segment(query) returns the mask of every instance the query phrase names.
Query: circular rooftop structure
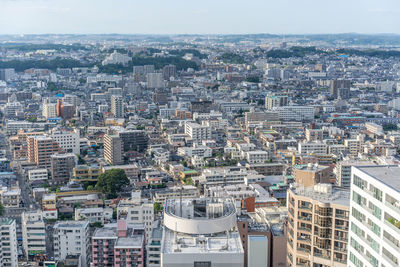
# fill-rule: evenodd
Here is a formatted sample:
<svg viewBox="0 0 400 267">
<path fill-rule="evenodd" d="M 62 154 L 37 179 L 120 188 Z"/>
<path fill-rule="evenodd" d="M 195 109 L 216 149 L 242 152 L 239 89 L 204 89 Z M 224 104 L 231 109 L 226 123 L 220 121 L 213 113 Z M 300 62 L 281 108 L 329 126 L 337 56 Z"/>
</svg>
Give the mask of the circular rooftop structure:
<svg viewBox="0 0 400 267">
<path fill-rule="evenodd" d="M 164 214 L 164 225 L 172 231 L 190 234 L 210 234 L 228 231 L 236 226 L 236 209 L 234 204 L 231 199 L 207 198 L 201 198 L 197 199 L 168 199 L 166 202 Z"/>
</svg>

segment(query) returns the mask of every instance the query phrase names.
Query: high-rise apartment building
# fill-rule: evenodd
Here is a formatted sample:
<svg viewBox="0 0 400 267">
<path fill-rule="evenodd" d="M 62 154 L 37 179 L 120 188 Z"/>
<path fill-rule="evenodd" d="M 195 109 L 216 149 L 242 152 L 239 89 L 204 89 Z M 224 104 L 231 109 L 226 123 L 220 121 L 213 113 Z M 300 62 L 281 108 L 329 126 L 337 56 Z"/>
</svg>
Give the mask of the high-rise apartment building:
<svg viewBox="0 0 400 267">
<path fill-rule="evenodd" d="M 49 168 L 51 164 L 50 157 L 54 154 L 59 153 L 61 150 L 57 142 L 54 141 L 51 137 L 43 136 L 30 136 L 27 138 L 28 148 L 28 161 L 34 163 L 39 167 L 44 168 Z"/>
<path fill-rule="evenodd" d="M 61 184 L 67 183 L 72 177 L 73 174 L 73 170 L 76 164 L 77 158 L 75 155 L 71 153 L 66 153 L 68 154 L 57 154 L 51 155 L 51 163 L 50 170 L 52 177 L 51 183 L 54 184 L 60 185 Z"/>
<path fill-rule="evenodd" d="M 82 266 L 88 266 L 89 259 L 90 255 L 90 248 L 89 225 L 89 221 L 58 221 L 54 226 L 53 238 L 54 242 L 54 259 L 57 261 L 64 261 L 69 256 L 80 256 L 83 264 Z"/>
<path fill-rule="evenodd" d="M 103 136 L 104 142 L 104 158 L 107 163 L 114 165 L 119 165 L 123 163 L 122 152 L 123 154 L 123 143 L 122 138 L 121 138 L 117 135 L 111 135 L 107 134 Z"/>
<path fill-rule="evenodd" d="M 311 187 L 294 186 L 288 190 L 288 197 L 287 201 L 288 211 L 288 242 L 287 246 L 288 252 L 288 266 L 341 266 L 345 267 L 347 263 L 347 246 L 349 223 L 349 191 L 344 189 L 336 188 L 329 184 L 319 184 Z"/>
<path fill-rule="evenodd" d="M 145 248 L 144 250 L 145 239 L 143 225 L 139 224 L 130 224 L 123 220 L 118 220 L 117 223 L 107 224 L 104 227 L 96 229 L 93 235 L 91 244 L 92 250 L 92 257 L 93 267 L 124 266 L 132 266 L 143 267 L 145 260 Z"/>
<path fill-rule="evenodd" d="M 1 236 L 0 243 L 0 266 L 5 267 L 14 267 L 18 266 L 18 253 L 17 248 L 18 244 L 17 242 L 16 225 L 16 221 L 13 219 L 2 217 L 0 220 L 0 238 Z"/>
<path fill-rule="evenodd" d="M 211 128 L 207 126 L 199 125 L 201 124 L 195 123 L 190 122 L 185 124 L 185 134 L 189 135 L 190 137 L 193 141 L 193 143 L 200 144 L 204 140 L 210 140 L 211 138 Z"/>
<path fill-rule="evenodd" d="M 335 98 L 339 98 L 345 99 L 349 98 L 350 94 L 351 81 L 349 80 L 331 80 L 330 85 L 330 91 L 331 95 Z"/>
<path fill-rule="evenodd" d="M 35 211 L 29 211 L 22 213 L 21 217 L 22 225 L 22 236 L 23 246 L 25 257 L 29 260 L 33 260 L 37 256 L 39 257 L 44 255 L 46 252 L 46 234 L 45 223 L 44 223 L 42 211 L 39 210 Z"/>
<path fill-rule="evenodd" d="M 123 145 L 123 150 L 124 152 L 136 150 L 134 151 L 143 151 L 147 148 L 148 144 L 148 138 L 146 132 L 142 130 L 125 130 L 127 131 L 122 131 L 118 133 L 118 136 L 122 139 Z"/>
<path fill-rule="evenodd" d="M 153 226 L 154 218 L 154 210 L 153 203 L 141 199 L 141 195 L 140 191 L 132 193 L 132 198 L 125 200 L 121 200 L 118 205 L 117 212 L 118 218 L 125 218 L 128 223 L 143 223 L 146 231 L 146 239 L 149 240 Z"/>
<path fill-rule="evenodd" d="M 116 95 L 112 95 L 111 98 L 111 112 L 115 118 L 123 118 L 124 116 L 124 111 L 123 100 L 122 96 Z"/>
<path fill-rule="evenodd" d="M 287 106 L 288 104 L 288 96 L 267 95 L 265 99 L 265 105 L 266 109 L 271 110 L 275 108 L 276 107 Z"/>
<path fill-rule="evenodd" d="M 174 65 L 167 65 L 163 67 L 163 76 L 165 80 L 169 80 L 171 77 L 175 77 L 176 75 L 176 66 Z"/>
<path fill-rule="evenodd" d="M 76 129 L 72 131 L 60 130 L 53 130 L 50 135 L 50 136 L 54 141 L 58 143 L 59 147 L 65 152 L 68 153 L 79 154 L 80 152 L 80 134 L 78 129 Z"/>
<path fill-rule="evenodd" d="M 352 267 L 359 266 L 367 267 L 374 266 L 400 266 L 400 185 L 399 181 L 400 166 L 362 166 L 352 167 L 351 182 L 351 198 L 350 207 L 351 211 L 350 220 L 349 242 L 348 259 L 349 257 L 348 266 Z"/>
<path fill-rule="evenodd" d="M 163 88 L 164 86 L 163 73 L 148 73 L 147 76 L 147 87 L 150 88 L 156 89 L 159 88 Z"/>
<path fill-rule="evenodd" d="M 55 103 L 50 103 L 46 101 L 43 104 L 43 108 L 42 113 L 43 117 L 45 117 L 47 119 L 52 118 L 56 118 L 57 116 L 57 104 Z"/>
</svg>

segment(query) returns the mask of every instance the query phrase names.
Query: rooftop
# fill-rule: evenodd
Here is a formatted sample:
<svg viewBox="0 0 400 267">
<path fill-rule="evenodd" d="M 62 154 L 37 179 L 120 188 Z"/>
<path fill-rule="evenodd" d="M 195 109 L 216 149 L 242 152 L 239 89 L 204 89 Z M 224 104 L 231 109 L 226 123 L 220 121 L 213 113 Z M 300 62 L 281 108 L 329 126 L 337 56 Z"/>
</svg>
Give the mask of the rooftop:
<svg viewBox="0 0 400 267">
<path fill-rule="evenodd" d="M 397 191 L 400 192 L 400 167 L 397 165 L 389 165 L 387 166 L 359 166 L 354 168 L 356 168 L 370 176 L 376 178 L 376 179 Z"/>
</svg>

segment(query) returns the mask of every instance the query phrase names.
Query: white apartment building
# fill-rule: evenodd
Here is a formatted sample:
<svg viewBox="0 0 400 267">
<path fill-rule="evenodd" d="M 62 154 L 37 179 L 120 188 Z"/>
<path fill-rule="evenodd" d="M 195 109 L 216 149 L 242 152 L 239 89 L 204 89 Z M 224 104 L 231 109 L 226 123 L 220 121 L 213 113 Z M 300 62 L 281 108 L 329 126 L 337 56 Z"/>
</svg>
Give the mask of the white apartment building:
<svg viewBox="0 0 400 267">
<path fill-rule="evenodd" d="M 21 201 L 21 189 L 17 188 L 18 189 L 10 189 L 2 192 L 1 195 L 1 201 L 3 206 L 9 208 L 18 208 Z"/>
<path fill-rule="evenodd" d="M 29 170 L 28 173 L 28 178 L 30 182 L 39 181 L 47 180 L 48 178 L 48 170 L 46 169 L 35 169 L 33 170 Z"/>
<path fill-rule="evenodd" d="M 279 119 L 285 121 L 312 121 L 314 118 L 315 112 L 314 107 L 306 106 L 281 106 L 283 107 L 278 107 L 274 109 L 274 110 L 278 112 L 279 116 Z"/>
<path fill-rule="evenodd" d="M 320 142 L 306 142 L 302 143 L 299 143 L 298 146 L 298 150 L 301 155 L 307 155 L 312 153 L 315 154 L 326 154 L 328 146 L 324 143 Z"/>
<path fill-rule="evenodd" d="M 90 244 L 89 229 L 89 221 L 58 221 L 54 226 L 53 238 L 54 240 L 54 259 L 57 261 L 64 261 L 67 255 L 80 255 L 82 258 L 83 266 L 86 267 L 88 263 L 90 249 L 89 248 Z"/>
<path fill-rule="evenodd" d="M 177 153 L 179 156 L 183 156 L 190 157 L 196 156 L 204 158 L 211 157 L 212 155 L 212 149 L 208 147 L 204 146 L 198 146 L 194 147 L 179 147 L 177 151 Z"/>
<path fill-rule="evenodd" d="M 358 139 L 348 139 L 344 140 L 344 144 L 345 146 L 348 150 L 351 155 L 356 156 L 361 152 L 362 148 L 362 142 L 361 140 L 357 138 Z"/>
<path fill-rule="evenodd" d="M 257 150 L 255 151 L 249 151 L 244 153 L 244 157 L 247 161 L 247 162 L 251 164 L 258 163 L 266 163 L 269 159 L 270 157 L 268 152 L 267 151 Z"/>
<path fill-rule="evenodd" d="M 119 204 L 117 208 L 118 219 L 121 216 L 126 216 L 126 221 L 129 223 L 143 223 L 145 227 L 146 235 L 146 239 L 149 240 L 153 226 L 154 218 L 154 207 L 152 202 L 142 201 L 140 196 L 140 192 L 132 192 L 132 199 L 125 200 L 121 200 Z"/>
<path fill-rule="evenodd" d="M 109 220 L 112 219 L 113 210 L 110 208 L 105 208 L 100 207 L 96 208 L 83 208 L 75 209 L 75 221 L 80 221 L 85 220 L 83 221 L 88 221 L 91 223 L 99 222 L 104 225 L 105 221 L 105 220 Z"/>
<path fill-rule="evenodd" d="M 51 132 L 50 136 L 53 140 L 59 144 L 60 148 L 64 150 L 67 153 L 72 153 L 76 155 L 80 153 L 80 136 L 79 131 L 80 130 L 76 129 L 75 130 L 70 132 L 66 131 L 59 130 L 55 130 Z"/>
<path fill-rule="evenodd" d="M 1 244 L 0 249 L 0 266 L 5 267 L 14 267 L 18 266 L 18 257 L 17 244 L 16 227 L 16 223 L 14 219 L 6 218 L 2 217 L 4 218 L 0 218 L 0 234 L 1 238 L 0 243 Z"/>
<path fill-rule="evenodd" d="M 56 103 L 50 103 L 44 102 L 43 105 L 42 115 L 47 119 L 52 118 L 56 118 L 57 116 L 56 107 Z"/>
<path fill-rule="evenodd" d="M 203 126 L 197 123 L 189 122 L 185 124 L 185 134 L 189 135 L 190 137 L 193 141 L 193 143 L 197 144 L 201 144 L 202 140 L 206 140 L 211 139 L 211 128 L 206 126 Z"/>
<path fill-rule="evenodd" d="M 45 254 L 46 250 L 46 233 L 45 224 L 43 218 L 43 214 L 41 210 L 35 211 L 30 211 L 22 213 L 21 217 L 22 225 L 22 235 L 23 247 L 26 259 L 31 259 L 38 254 Z"/>
<path fill-rule="evenodd" d="M 244 183 L 245 179 L 248 175 L 257 174 L 257 172 L 255 171 L 248 170 L 244 167 L 232 166 L 234 167 L 224 167 L 210 168 L 204 169 L 200 177 L 204 181 L 206 182 L 208 186 L 215 185 L 241 184 Z"/>
<path fill-rule="evenodd" d="M 348 257 L 348 266 L 353 267 L 360 266 L 365 267 L 386 266 L 400 266 L 400 182 L 399 178 L 400 170 L 400 166 L 372 166 L 352 167 L 351 191 L 349 244 Z"/>
</svg>

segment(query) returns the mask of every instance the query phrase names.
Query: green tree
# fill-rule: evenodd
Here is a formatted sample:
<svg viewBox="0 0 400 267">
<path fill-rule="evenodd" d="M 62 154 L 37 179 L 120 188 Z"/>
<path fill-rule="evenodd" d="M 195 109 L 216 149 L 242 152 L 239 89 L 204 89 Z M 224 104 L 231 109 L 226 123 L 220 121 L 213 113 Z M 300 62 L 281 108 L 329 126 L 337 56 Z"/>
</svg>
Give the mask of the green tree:
<svg viewBox="0 0 400 267">
<path fill-rule="evenodd" d="M 160 203 L 156 202 L 153 204 L 154 210 L 154 214 L 156 214 L 163 209 L 162 208 L 162 207 Z"/>
<path fill-rule="evenodd" d="M 122 169 L 113 169 L 105 172 L 98 177 L 98 180 L 95 188 L 105 194 L 109 198 L 114 198 L 117 196 L 117 192 L 121 191 L 123 187 L 129 185 L 130 182 L 125 173 Z"/>
<path fill-rule="evenodd" d="M 0 202 L 0 216 L 3 216 L 4 214 L 4 207 Z"/>
</svg>

